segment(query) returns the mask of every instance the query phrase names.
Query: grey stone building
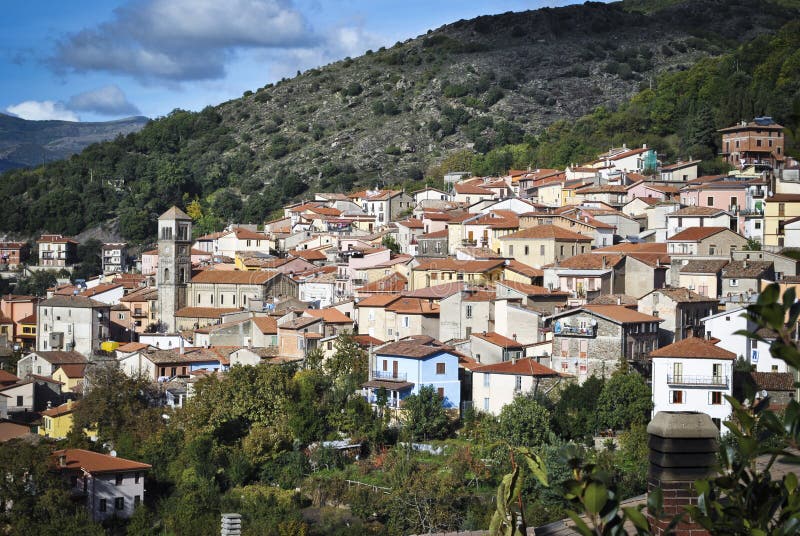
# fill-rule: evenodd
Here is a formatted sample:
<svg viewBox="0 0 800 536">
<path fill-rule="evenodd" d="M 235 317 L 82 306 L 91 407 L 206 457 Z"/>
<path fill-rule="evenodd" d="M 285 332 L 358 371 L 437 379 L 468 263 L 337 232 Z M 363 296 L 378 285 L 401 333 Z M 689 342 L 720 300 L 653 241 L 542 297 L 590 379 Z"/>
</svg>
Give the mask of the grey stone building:
<svg viewBox="0 0 800 536">
<path fill-rule="evenodd" d="M 191 218 L 177 207 L 173 206 L 158 218 L 158 249 L 159 261 L 156 278 L 158 293 L 158 308 L 157 315 L 165 330 L 170 333 L 176 331 L 175 318 L 175 313 L 187 305 L 186 287 L 191 277 L 191 243 L 192 237 Z"/>
<path fill-rule="evenodd" d="M 658 326 L 663 320 L 620 305 L 588 305 L 556 314 L 548 318 L 553 334 L 553 351 L 551 368 L 564 373 L 574 374 L 581 382 L 593 374 L 607 377 L 618 367 L 622 358 L 640 370 L 649 370 L 649 352 L 658 347 Z"/>
<path fill-rule="evenodd" d="M 659 327 L 659 346 L 664 346 L 688 337 L 692 335 L 702 337 L 704 333 L 702 318 L 717 313 L 719 303 L 716 299 L 703 296 L 686 288 L 660 288 L 647 293 L 638 300 L 638 311 L 664 320 Z"/>
</svg>

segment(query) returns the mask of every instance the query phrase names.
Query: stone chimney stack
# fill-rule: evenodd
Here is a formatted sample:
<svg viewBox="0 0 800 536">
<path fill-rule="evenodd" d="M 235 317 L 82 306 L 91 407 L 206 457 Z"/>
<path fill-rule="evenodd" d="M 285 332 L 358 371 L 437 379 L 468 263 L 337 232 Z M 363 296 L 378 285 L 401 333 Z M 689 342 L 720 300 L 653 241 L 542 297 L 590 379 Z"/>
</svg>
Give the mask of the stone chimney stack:
<svg viewBox="0 0 800 536">
<path fill-rule="evenodd" d="M 649 438 L 650 462 L 648 474 L 648 494 L 657 489 L 662 489 L 664 501 L 663 507 L 664 517 L 658 520 L 648 511 L 647 516 L 652 528 L 652 536 L 665 536 L 672 517 L 685 512 L 685 506 L 697 503 L 697 497 L 693 485 L 694 481 L 707 477 L 712 474 L 718 447 L 719 432 L 709 416 L 703 413 L 689 412 L 658 412 L 647 427 Z M 704 536 L 709 533 L 692 521 L 686 514 L 682 522 L 675 527 L 674 534 L 684 534 L 688 536 Z"/>
</svg>

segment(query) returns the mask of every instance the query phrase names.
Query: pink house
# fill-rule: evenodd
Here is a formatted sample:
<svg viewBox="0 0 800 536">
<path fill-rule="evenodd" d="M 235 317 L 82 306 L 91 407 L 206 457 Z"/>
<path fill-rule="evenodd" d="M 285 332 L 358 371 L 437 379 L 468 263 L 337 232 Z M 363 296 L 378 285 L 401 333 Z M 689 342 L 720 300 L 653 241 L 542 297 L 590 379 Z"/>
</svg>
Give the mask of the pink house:
<svg viewBox="0 0 800 536">
<path fill-rule="evenodd" d="M 738 216 L 739 212 L 748 208 L 747 191 L 748 186 L 746 182 L 721 181 L 686 187 L 682 190 L 680 201 L 683 205 L 705 207 L 710 207 L 729 212 L 730 214 Z M 739 217 L 738 222 L 738 232 L 744 236 L 745 230 L 745 218 Z"/>
<path fill-rule="evenodd" d="M 678 189 L 672 186 L 656 183 L 641 181 L 628 187 L 627 191 L 628 201 L 632 200 L 636 198 L 651 198 L 661 200 L 670 200 L 677 195 Z"/>
</svg>

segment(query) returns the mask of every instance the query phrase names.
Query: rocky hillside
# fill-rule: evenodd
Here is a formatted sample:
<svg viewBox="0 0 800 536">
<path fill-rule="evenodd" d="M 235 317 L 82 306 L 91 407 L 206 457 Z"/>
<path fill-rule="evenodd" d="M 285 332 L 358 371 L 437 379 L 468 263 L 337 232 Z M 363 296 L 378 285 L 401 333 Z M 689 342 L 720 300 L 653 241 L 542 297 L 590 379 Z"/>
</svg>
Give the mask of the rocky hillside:
<svg viewBox="0 0 800 536">
<path fill-rule="evenodd" d="M 114 139 L 115 137 L 139 131 L 150 120 L 145 117 L 132 117 L 119 120 L 104 122 L 31 121 L 0 113 L 0 171 L 13 168 L 38 166 L 45 162 L 59 160 L 80 152 L 90 144 Z"/>
<path fill-rule="evenodd" d="M 324 188 L 350 188 L 353 178 L 388 182 L 421 177 L 429 164 L 453 150 L 469 147 L 481 152 L 509 143 L 517 143 L 556 120 L 581 117 L 599 105 L 613 106 L 629 98 L 662 71 L 686 68 L 702 57 L 728 51 L 737 43 L 778 27 L 795 15 L 767 1 L 697 1 L 675 4 L 647 14 L 626 11 L 624 4 L 587 3 L 583 5 L 490 16 L 453 23 L 385 50 L 370 52 L 355 60 L 348 59 L 263 88 L 217 108 L 239 142 L 246 145 L 255 161 L 254 176 L 266 182 L 287 168 Z"/>
</svg>

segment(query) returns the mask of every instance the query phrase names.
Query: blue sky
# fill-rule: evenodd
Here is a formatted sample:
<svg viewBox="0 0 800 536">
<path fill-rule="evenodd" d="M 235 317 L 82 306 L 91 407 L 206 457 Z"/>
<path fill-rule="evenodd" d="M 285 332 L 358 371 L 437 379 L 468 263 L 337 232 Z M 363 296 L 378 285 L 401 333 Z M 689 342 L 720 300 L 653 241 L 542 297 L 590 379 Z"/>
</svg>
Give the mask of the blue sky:
<svg viewBox="0 0 800 536">
<path fill-rule="evenodd" d="M 0 32 L 0 111 L 28 119 L 107 120 L 134 115 L 161 116 L 176 108 L 195 110 L 238 97 L 243 93 L 300 71 L 391 44 L 463 18 L 576 3 L 572 1 L 528 0 L 401 0 L 94 0 L 5 0 Z"/>
</svg>

